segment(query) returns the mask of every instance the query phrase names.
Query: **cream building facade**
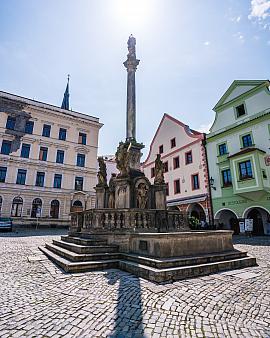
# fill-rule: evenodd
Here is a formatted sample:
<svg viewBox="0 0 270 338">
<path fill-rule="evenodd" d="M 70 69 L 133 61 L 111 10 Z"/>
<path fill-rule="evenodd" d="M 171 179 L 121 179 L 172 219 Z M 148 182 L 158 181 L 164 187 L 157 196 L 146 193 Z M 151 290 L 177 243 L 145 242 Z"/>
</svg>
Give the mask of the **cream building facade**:
<svg viewBox="0 0 270 338">
<path fill-rule="evenodd" d="M 153 184 L 154 178 L 154 170 L 156 155 L 160 153 L 165 169 L 164 178 L 167 185 L 167 205 L 171 208 L 177 208 L 181 211 L 200 220 L 211 222 L 211 204 L 208 180 L 208 173 L 205 148 L 204 145 L 205 134 L 190 129 L 186 124 L 165 113 L 151 143 L 149 154 L 143 164 L 143 169 L 145 174 Z"/>
<path fill-rule="evenodd" d="M 95 203 L 96 164 L 99 130 L 102 126 L 98 118 L 28 99 L 0 91 L 0 209 L 1 217 L 12 217 L 15 223 L 34 223 L 38 217 L 41 223 L 69 225 L 70 211 L 94 207 Z"/>
</svg>

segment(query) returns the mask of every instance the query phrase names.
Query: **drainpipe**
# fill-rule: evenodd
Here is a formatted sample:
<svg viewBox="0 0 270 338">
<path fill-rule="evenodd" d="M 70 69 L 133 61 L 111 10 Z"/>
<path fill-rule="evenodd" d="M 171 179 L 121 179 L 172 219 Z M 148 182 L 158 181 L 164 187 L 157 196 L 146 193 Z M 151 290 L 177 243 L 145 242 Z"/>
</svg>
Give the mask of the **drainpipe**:
<svg viewBox="0 0 270 338">
<path fill-rule="evenodd" d="M 206 135 L 207 134 L 203 133 L 203 139 L 202 143 L 204 150 L 205 155 L 205 159 L 207 171 L 208 189 L 209 198 L 210 202 L 210 218 L 212 222 L 212 223 L 214 227 L 214 215 L 212 201 L 212 193 L 210 183 L 209 170 L 208 159 L 206 145 Z"/>
</svg>

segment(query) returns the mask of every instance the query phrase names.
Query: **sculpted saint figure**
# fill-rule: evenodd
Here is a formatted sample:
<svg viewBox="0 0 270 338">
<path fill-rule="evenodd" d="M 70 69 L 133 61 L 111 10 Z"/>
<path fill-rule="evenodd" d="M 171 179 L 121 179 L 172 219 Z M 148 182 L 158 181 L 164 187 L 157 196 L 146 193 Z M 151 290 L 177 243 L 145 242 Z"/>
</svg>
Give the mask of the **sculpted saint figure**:
<svg viewBox="0 0 270 338">
<path fill-rule="evenodd" d="M 127 148 L 123 142 L 121 142 L 118 147 L 115 155 L 116 159 L 116 164 L 117 168 L 120 172 L 121 173 L 117 176 L 127 176 L 129 168 L 128 169 L 129 157 L 129 153 Z"/>
<path fill-rule="evenodd" d="M 136 59 L 135 50 L 136 41 L 135 37 L 133 37 L 132 33 L 129 37 L 128 42 L 127 42 L 129 54 L 127 55 L 135 57 Z"/>
<path fill-rule="evenodd" d="M 114 181 L 116 177 L 116 174 L 112 173 L 111 180 L 110 178 L 109 185 L 109 192 L 108 207 L 112 209 L 116 208 L 115 207 L 115 181 Z"/>
<path fill-rule="evenodd" d="M 98 157 L 99 169 L 98 174 L 97 172 L 98 182 L 98 186 L 106 186 L 107 184 L 107 174 L 106 165 L 104 161 L 103 157 Z"/>
<path fill-rule="evenodd" d="M 165 183 L 164 178 L 164 167 L 163 163 L 161 159 L 161 155 L 159 154 L 157 154 L 157 157 L 155 161 L 155 165 L 154 172 L 155 176 L 154 180 L 154 184 L 163 184 Z"/>
<path fill-rule="evenodd" d="M 146 207 L 147 202 L 148 198 L 148 188 L 144 183 L 140 183 L 137 189 L 137 207 L 140 209 L 145 209 Z"/>
</svg>

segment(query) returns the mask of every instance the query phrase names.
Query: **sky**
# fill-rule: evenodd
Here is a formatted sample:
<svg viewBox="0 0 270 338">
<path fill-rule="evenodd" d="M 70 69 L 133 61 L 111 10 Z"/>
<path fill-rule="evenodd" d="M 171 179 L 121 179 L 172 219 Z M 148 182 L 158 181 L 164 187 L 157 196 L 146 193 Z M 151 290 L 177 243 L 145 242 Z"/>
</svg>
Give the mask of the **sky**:
<svg viewBox="0 0 270 338">
<path fill-rule="evenodd" d="M 236 79 L 269 79 L 270 31 L 270 0 L 104 0 L 0 0 L 0 90 L 59 106 L 62 101 L 68 74 L 70 74 L 70 103 L 72 110 L 99 117 L 104 125 L 100 131 L 99 146 L 99 154 L 114 154 L 119 141 L 125 140 L 126 98 L 126 71 L 123 65 L 127 54 L 127 39 L 131 33 L 136 37 L 137 43 L 136 47 L 137 57 L 140 61 L 136 74 L 137 118 L 137 141 L 145 143 L 144 158 L 146 157 L 152 139 L 164 113 L 168 113 L 194 129 L 207 132 L 214 119 L 213 107 L 229 86 Z"/>
</svg>

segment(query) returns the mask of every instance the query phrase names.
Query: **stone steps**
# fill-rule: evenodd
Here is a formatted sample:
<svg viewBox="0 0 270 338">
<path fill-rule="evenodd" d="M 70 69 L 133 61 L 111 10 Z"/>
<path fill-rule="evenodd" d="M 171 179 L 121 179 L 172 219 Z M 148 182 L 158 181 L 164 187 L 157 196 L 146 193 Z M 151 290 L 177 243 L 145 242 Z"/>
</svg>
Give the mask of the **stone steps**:
<svg viewBox="0 0 270 338">
<path fill-rule="evenodd" d="M 98 239 L 96 238 L 92 239 L 69 236 L 61 236 L 61 240 L 65 242 L 81 245 L 86 245 L 84 246 L 91 245 L 107 245 L 107 244 L 106 240 Z"/>
<path fill-rule="evenodd" d="M 210 263 L 194 265 L 190 266 L 174 267 L 163 269 L 158 269 L 141 264 L 124 260 L 119 260 L 119 268 L 123 270 L 134 274 L 138 276 L 157 283 L 166 282 L 171 282 L 184 279 L 201 276 L 207 275 L 224 271 L 229 270 L 243 268 L 252 266 L 256 265 L 256 259 L 252 257 L 247 256 L 247 257 Z"/>
<path fill-rule="evenodd" d="M 46 247 L 40 247 L 40 250 L 46 254 L 50 259 L 67 272 L 82 272 L 107 269 L 112 268 L 118 268 L 155 282 L 169 282 L 198 276 L 209 275 L 211 273 L 257 265 L 255 258 L 247 256 L 246 252 L 242 252 L 235 250 L 219 253 L 215 253 L 193 256 L 166 258 L 155 258 L 136 254 L 124 253 L 118 253 L 118 246 L 107 245 L 105 240 L 100 241 L 93 237 L 88 239 L 76 237 L 69 237 L 63 236 L 61 240 L 53 240 L 52 244 L 46 243 Z"/>
<path fill-rule="evenodd" d="M 119 259 L 120 254 L 116 253 L 110 253 L 106 252 L 98 253 L 85 253 L 87 254 L 76 253 L 72 251 L 66 249 L 60 246 L 54 244 L 46 243 L 45 246 L 47 249 L 60 256 L 72 262 L 80 262 L 91 261 L 112 260 Z"/>
<path fill-rule="evenodd" d="M 234 259 L 245 258 L 248 253 L 235 250 L 234 251 L 230 251 L 223 253 L 212 253 L 207 255 L 179 257 L 169 258 L 156 258 L 141 256 L 134 254 L 123 254 L 121 255 L 123 259 L 132 262 L 149 266 L 157 269 L 161 269 L 174 267 L 187 266 L 191 266 L 201 264 L 211 263 Z"/>
<path fill-rule="evenodd" d="M 114 259 L 96 261 L 78 262 L 72 262 L 62 257 L 45 247 L 39 247 L 40 250 L 56 264 L 62 268 L 65 272 L 74 272 L 72 273 L 81 272 L 94 271 L 107 269 L 114 268 L 118 268 L 119 266 L 119 260 L 112 260 Z"/>
<path fill-rule="evenodd" d="M 74 243 L 70 243 L 60 240 L 53 240 L 53 244 L 54 244 L 63 248 L 69 250 L 73 252 L 82 254 L 93 253 L 106 253 L 110 252 L 111 253 L 115 253 L 119 250 L 117 246 L 109 245 L 88 245 L 90 246 L 76 244 Z"/>
</svg>

